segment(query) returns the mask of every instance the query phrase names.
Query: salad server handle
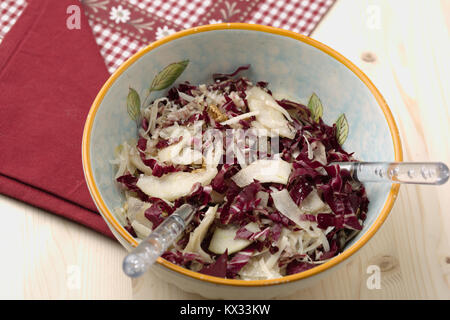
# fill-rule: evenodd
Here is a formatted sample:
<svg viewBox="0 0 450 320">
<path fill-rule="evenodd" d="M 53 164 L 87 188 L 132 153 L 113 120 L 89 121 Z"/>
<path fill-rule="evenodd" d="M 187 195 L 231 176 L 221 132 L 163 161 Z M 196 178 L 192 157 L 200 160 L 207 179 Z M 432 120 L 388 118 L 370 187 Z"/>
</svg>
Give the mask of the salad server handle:
<svg viewBox="0 0 450 320">
<path fill-rule="evenodd" d="M 436 185 L 440 185 L 446 183 L 449 178 L 449 169 L 446 164 L 439 162 L 336 162 L 341 168 L 349 171 L 354 179 L 361 182 L 385 182 L 390 183 L 413 184 Z"/>
<path fill-rule="evenodd" d="M 133 278 L 138 277 L 145 273 L 148 269 L 170 246 L 173 243 L 186 227 L 195 212 L 195 207 L 185 203 L 176 210 L 159 225 L 156 229 L 151 232 L 149 236 L 145 239 L 124 258 L 123 263 L 123 270 L 125 274 Z"/>
</svg>

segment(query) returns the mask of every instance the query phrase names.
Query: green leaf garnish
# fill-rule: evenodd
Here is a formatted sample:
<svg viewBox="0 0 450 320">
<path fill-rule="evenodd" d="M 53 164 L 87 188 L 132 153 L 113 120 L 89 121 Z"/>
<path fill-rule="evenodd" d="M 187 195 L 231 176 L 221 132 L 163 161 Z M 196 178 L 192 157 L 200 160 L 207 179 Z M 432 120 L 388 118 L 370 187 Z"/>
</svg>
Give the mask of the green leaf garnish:
<svg viewBox="0 0 450 320">
<path fill-rule="evenodd" d="M 130 87 L 129 92 L 127 98 L 127 110 L 129 115 L 131 119 L 137 122 L 139 122 L 138 121 L 140 117 L 140 106 L 141 104 L 139 95 L 136 90 Z"/>
<path fill-rule="evenodd" d="M 308 104 L 307 106 L 311 113 L 312 118 L 315 122 L 319 122 L 319 118 L 322 117 L 323 113 L 323 107 L 321 102 L 317 95 L 314 93 L 313 93 L 309 100 Z"/>
<path fill-rule="evenodd" d="M 339 116 L 339 117 L 336 121 L 336 126 L 337 128 L 336 133 L 336 137 L 339 144 L 342 145 L 346 140 L 348 136 L 349 131 L 349 127 L 348 122 L 345 116 L 345 114 L 343 114 Z"/>
<path fill-rule="evenodd" d="M 167 66 L 160 72 L 156 75 L 152 82 L 150 87 L 149 92 L 162 90 L 167 88 L 173 84 L 176 80 L 183 72 L 186 68 L 190 60 L 185 60 L 179 62 L 173 63 Z"/>
</svg>

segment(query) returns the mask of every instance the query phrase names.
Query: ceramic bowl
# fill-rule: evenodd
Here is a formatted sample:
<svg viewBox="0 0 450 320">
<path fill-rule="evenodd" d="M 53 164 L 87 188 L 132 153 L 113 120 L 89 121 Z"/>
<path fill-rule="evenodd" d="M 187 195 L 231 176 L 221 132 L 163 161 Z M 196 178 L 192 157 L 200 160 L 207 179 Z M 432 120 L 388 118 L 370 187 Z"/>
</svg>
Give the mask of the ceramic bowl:
<svg viewBox="0 0 450 320">
<path fill-rule="evenodd" d="M 384 99 L 364 73 L 340 54 L 323 44 L 308 37 L 281 29 L 258 25 L 233 23 L 202 26 L 179 32 L 155 42 L 138 52 L 122 65 L 106 82 L 93 103 L 86 122 L 83 138 L 83 165 L 87 184 L 99 211 L 120 243 L 129 250 L 137 244 L 136 240 L 123 228 L 113 214 L 113 209 L 121 205 L 123 196 L 114 182 L 114 169 L 109 160 L 114 159 L 114 150 L 121 142 L 137 136 L 136 125 L 127 114 L 126 101 L 130 85 L 143 95 L 155 75 L 170 63 L 189 59 L 190 63 L 177 82 L 189 81 L 194 84 L 209 83 L 214 72 L 227 73 L 244 64 L 252 64 L 246 75 L 252 80 L 269 82 L 271 91 L 306 104 L 313 91 L 319 96 L 324 106 L 323 118 L 326 123 L 333 123 L 341 113 L 345 113 L 351 130 L 343 148 L 354 153 L 358 159 L 366 161 L 402 161 L 401 143 L 394 119 Z M 252 281 L 224 279 L 205 275 L 185 269 L 160 258 L 152 269 L 157 275 L 186 291 L 197 293 L 208 298 L 221 298 L 266 299 L 290 294 L 299 289 L 310 286 L 328 273 L 333 272 L 372 238 L 389 214 L 399 189 L 398 185 L 380 184 L 366 184 L 367 192 L 370 203 L 367 218 L 363 230 L 349 243 L 344 252 L 318 267 L 296 274 L 277 279 Z M 159 91 L 152 98 L 165 95 L 167 91 Z"/>
</svg>

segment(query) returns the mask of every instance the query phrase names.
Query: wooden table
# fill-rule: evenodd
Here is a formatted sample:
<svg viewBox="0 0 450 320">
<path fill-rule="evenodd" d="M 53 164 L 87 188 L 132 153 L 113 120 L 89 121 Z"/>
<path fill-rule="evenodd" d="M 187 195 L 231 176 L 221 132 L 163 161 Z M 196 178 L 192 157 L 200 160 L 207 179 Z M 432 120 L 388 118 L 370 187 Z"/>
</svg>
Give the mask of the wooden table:
<svg viewBox="0 0 450 320">
<path fill-rule="evenodd" d="M 383 94 L 396 118 L 402 138 L 405 161 L 442 161 L 450 164 L 449 132 L 450 74 L 450 1 L 392 0 L 338 0 L 313 34 L 314 38 L 334 48 L 359 66 L 371 79 Z M 77 224 L 0 195 L 0 206 L 4 226 L 0 238 L 0 249 L 4 257 L 0 275 L 0 299 L 202 299 L 196 295 L 186 293 L 149 274 L 144 279 L 132 282 L 121 272 L 121 263 L 125 251 L 119 244 Z M 373 239 L 361 250 L 353 261 L 314 286 L 285 298 L 292 299 L 450 299 L 450 183 L 440 187 L 402 186 L 398 199 L 388 219 Z M 381 289 L 368 289 L 367 281 L 370 276 L 367 267 L 377 264 L 381 270 Z"/>
</svg>

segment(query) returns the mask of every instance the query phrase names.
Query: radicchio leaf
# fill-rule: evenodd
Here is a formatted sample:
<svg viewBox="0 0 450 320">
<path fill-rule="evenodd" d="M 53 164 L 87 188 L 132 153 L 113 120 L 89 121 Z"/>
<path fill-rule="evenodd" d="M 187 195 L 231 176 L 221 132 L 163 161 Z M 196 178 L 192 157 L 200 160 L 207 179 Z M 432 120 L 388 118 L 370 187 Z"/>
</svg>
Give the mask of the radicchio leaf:
<svg viewBox="0 0 450 320">
<path fill-rule="evenodd" d="M 130 174 L 126 174 L 122 176 L 121 176 L 116 179 L 116 181 L 122 184 L 127 189 L 136 193 L 140 200 L 144 201 L 148 201 L 149 197 L 139 189 L 136 185 L 138 178 L 133 176 Z"/>
<path fill-rule="evenodd" d="M 227 80 L 235 76 L 240 72 L 246 70 L 247 70 L 250 68 L 250 64 L 249 64 L 238 67 L 238 68 L 233 72 L 229 74 L 215 73 L 212 75 L 213 79 L 215 82 Z"/>
<path fill-rule="evenodd" d="M 220 255 L 214 263 L 208 265 L 203 267 L 199 272 L 200 273 L 212 276 L 225 278 L 226 276 L 227 270 L 228 250 L 227 250 L 221 255 Z"/>
<path fill-rule="evenodd" d="M 227 269 L 227 277 L 230 278 L 234 278 L 237 274 L 248 262 L 252 256 L 254 251 L 256 250 L 255 247 L 251 246 L 235 254 L 233 258 L 228 262 Z"/>
<path fill-rule="evenodd" d="M 316 265 L 305 262 L 295 260 L 293 261 L 287 265 L 286 270 L 286 275 L 289 275 L 299 273 L 310 269 L 314 267 Z"/>
<path fill-rule="evenodd" d="M 200 257 L 198 254 L 192 253 L 184 253 L 177 250 L 175 251 L 167 251 L 161 255 L 161 257 L 172 263 L 183 266 L 185 266 L 185 267 L 193 261 L 196 261 L 200 263 L 204 263 L 204 262 Z"/>
<path fill-rule="evenodd" d="M 152 205 L 146 210 L 144 214 L 147 219 L 152 222 L 152 230 L 153 230 L 157 227 L 164 221 L 163 212 L 164 212 L 168 215 L 170 215 L 174 210 L 174 208 L 173 208 L 163 200 L 158 198 L 150 198 L 149 201 L 151 201 Z"/>
</svg>

